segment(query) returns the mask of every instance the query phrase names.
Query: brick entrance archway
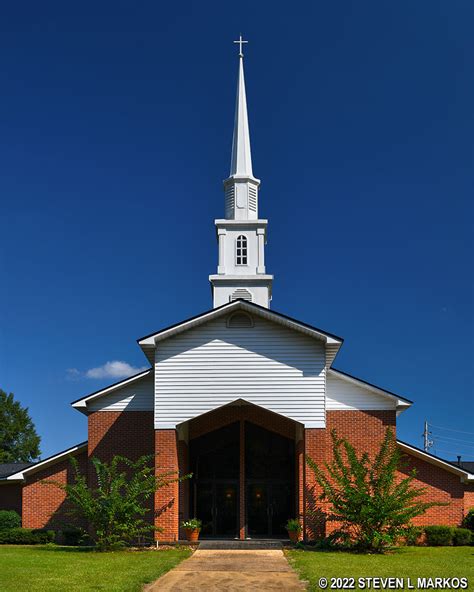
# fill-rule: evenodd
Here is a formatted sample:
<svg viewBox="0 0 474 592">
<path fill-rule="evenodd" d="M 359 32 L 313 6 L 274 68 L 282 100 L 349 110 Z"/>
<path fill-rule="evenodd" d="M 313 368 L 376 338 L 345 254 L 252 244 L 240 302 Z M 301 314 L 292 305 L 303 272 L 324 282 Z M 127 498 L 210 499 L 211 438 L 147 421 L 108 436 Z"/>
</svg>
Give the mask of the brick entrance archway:
<svg viewBox="0 0 474 592">
<path fill-rule="evenodd" d="M 234 432 L 238 457 L 234 473 L 226 476 L 218 476 L 216 480 L 204 479 L 200 482 L 206 485 L 208 495 L 212 496 L 212 504 L 216 505 L 223 496 L 235 494 L 236 522 L 235 534 L 240 538 L 283 535 L 282 524 L 289 518 L 302 515 L 303 483 L 303 429 L 299 423 L 244 401 L 238 401 L 192 419 L 179 426 L 177 430 L 157 430 L 157 458 L 161 470 L 179 467 L 181 475 L 196 470 L 192 443 L 205 442 L 205 437 L 225 428 Z M 177 525 L 181 520 L 192 517 L 197 507 L 196 479 L 191 479 L 158 491 L 155 501 L 157 512 L 157 524 L 165 528 L 164 532 L 157 535 L 158 540 L 175 540 L 182 537 Z M 288 441 L 292 456 L 290 465 L 291 475 L 285 474 L 285 467 L 275 476 L 268 471 L 264 476 L 257 466 L 251 467 L 252 471 L 246 471 L 246 448 L 249 455 L 247 440 L 250 433 L 253 440 L 258 435 L 261 442 L 273 438 L 267 450 L 282 448 L 282 443 Z M 209 536 L 233 536 L 228 532 L 218 532 L 222 525 L 213 524 Z M 254 504 L 253 511 L 250 515 L 253 524 L 248 525 L 250 495 L 261 501 L 260 506 Z M 266 509 L 261 505 L 266 503 L 270 515 L 267 532 L 262 521 L 262 515 Z M 221 487 L 216 487 L 219 479 Z M 176 452 L 170 454 L 170 448 Z M 228 441 L 231 436 L 227 434 Z"/>
</svg>

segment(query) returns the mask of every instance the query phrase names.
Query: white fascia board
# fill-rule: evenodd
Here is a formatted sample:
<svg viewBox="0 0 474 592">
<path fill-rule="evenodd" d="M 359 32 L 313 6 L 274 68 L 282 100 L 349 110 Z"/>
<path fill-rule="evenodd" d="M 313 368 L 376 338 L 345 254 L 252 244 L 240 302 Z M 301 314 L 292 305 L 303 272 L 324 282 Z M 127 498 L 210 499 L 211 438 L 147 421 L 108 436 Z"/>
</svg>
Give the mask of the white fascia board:
<svg viewBox="0 0 474 592">
<path fill-rule="evenodd" d="M 214 222 L 217 227 L 226 227 L 233 226 L 237 227 L 248 226 L 268 226 L 268 219 L 242 220 L 220 219 L 215 219 Z"/>
<path fill-rule="evenodd" d="M 356 385 L 361 388 L 363 388 L 370 392 L 389 398 L 395 402 L 397 410 L 401 412 L 410 407 L 413 403 L 410 401 L 393 394 L 375 386 L 369 384 L 362 380 L 357 379 L 344 373 L 332 368 L 328 369 L 328 373 L 333 375 L 342 380 Z"/>
<path fill-rule="evenodd" d="M 199 316 L 174 326 L 168 329 L 146 337 L 138 341 L 140 346 L 154 346 L 158 342 L 211 320 L 229 312 L 240 309 L 298 331 L 329 344 L 334 344 L 341 345 L 342 341 L 322 332 L 281 315 L 254 305 L 246 303 L 245 301 L 235 301 Z M 259 276 L 252 276 L 253 279 L 259 279 Z"/>
<path fill-rule="evenodd" d="M 474 474 L 434 456 L 408 444 L 397 440 L 397 445 L 404 451 L 428 462 L 460 476 L 463 481 L 474 481 Z"/>
<path fill-rule="evenodd" d="M 51 464 L 53 464 L 64 457 L 76 454 L 87 448 L 88 443 L 84 442 L 46 459 L 28 467 L 22 470 L 7 477 L 4 481 L 8 482 L 13 481 L 24 481 L 26 474 L 34 473 L 37 469 L 43 468 Z"/>
<path fill-rule="evenodd" d="M 88 402 L 105 395 L 126 385 L 130 383 L 138 380 L 142 378 L 154 370 L 150 368 L 138 374 L 119 382 L 104 388 L 89 395 L 85 397 L 75 401 L 71 405 L 72 407 L 81 410 L 86 410 Z"/>
</svg>

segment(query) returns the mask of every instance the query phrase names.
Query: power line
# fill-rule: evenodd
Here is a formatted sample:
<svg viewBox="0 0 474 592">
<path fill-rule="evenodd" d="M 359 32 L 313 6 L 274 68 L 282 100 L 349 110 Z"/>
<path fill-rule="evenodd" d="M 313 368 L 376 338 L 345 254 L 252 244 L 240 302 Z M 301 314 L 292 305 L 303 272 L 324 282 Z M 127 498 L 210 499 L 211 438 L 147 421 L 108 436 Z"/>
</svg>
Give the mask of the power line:
<svg viewBox="0 0 474 592">
<path fill-rule="evenodd" d="M 465 434 L 474 435 L 474 432 L 471 432 L 449 428 L 444 427 L 435 425 L 430 423 L 429 426 L 433 428 L 441 429 Z"/>
<path fill-rule="evenodd" d="M 452 438 L 440 435 L 434 434 L 433 433 L 433 438 L 437 438 L 440 439 L 453 441 L 458 442 L 463 442 L 472 445 L 474 448 L 474 441 L 470 440 L 466 440 L 454 438 Z"/>
</svg>

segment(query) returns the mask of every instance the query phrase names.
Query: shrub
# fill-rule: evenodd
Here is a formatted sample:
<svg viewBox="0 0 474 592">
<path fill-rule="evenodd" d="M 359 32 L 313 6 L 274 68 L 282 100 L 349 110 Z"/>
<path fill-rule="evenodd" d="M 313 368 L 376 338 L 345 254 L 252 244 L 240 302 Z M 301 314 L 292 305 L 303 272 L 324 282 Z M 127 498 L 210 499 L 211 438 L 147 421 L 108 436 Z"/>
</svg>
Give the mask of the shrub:
<svg viewBox="0 0 474 592">
<path fill-rule="evenodd" d="M 467 514 L 464 518 L 462 524 L 463 527 L 468 529 L 474 532 L 474 506 L 472 509 L 471 507 Z"/>
<path fill-rule="evenodd" d="M 13 528 L 12 529 L 6 530 L 0 532 L 0 544 L 23 544 L 27 545 L 54 543 L 55 535 L 54 531 L 49 530 L 37 529 Z"/>
<path fill-rule="evenodd" d="M 403 536 L 404 543 L 408 546 L 415 546 L 419 544 L 424 531 L 423 527 L 410 526 L 405 529 Z"/>
<path fill-rule="evenodd" d="M 296 532 L 300 533 L 302 530 L 302 526 L 299 520 L 295 518 L 293 519 L 288 519 L 285 528 L 288 532 Z"/>
<path fill-rule="evenodd" d="M 10 510 L 0 510 L 0 531 L 13 528 L 19 528 L 21 525 L 21 519 L 18 513 L 14 511 Z"/>
<path fill-rule="evenodd" d="M 453 544 L 457 546 L 470 545 L 472 538 L 472 534 L 470 530 L 466 528 L 455 528 L 453 534 Z"/>
<path fill-rule="evenodd" d="M 446 526 L 426 526 L 425 529 L 426 538 L 426 542 L 428 546 L 447 546 L 452 545 L 453 541 L 453 528 Z"/>
<path fill-rule="evenodd" d="M 64 527 L 61 531 L 61 535 L 62 543 L 67 546 L 78 546 L 83 542 L 84 538 L 84 533 L 83 529 L 73 526 Z"/>
<path fill-rule="evenodd" d="M 421 499 L 425 489 L 414 487 L 415 472 L 411 471 L 407 477 L 399 479 L 398 472 L 402 458 L 393 433 L 387 428 L 384 439 L 375 457 L 371 458 L 367 452 L 359 453 L 345 438 L 339 438 L 334 430 L 331 433 L 333 445 L 333 460 L 320 465 L 307 456 L 307 462 L 322 492 L 321 499 L 330 502 L 326 520 L 338 522 L 338 533 L 344 536 L 344 541 L 349 540 L 358 548 L 362 550 L 382 553 L 386 549 L 396 543 L 405 533 L 413 518 L 424 513 L 428 508 L 439 505 L 446 505 L 435 502 L 425 502 Z M 317 514 L 318 510 L 311 509 L 307 514 Z"/>
<path fill-rule="evenodd" d="M 151 524 L 146 515 L 151 511 L 149 501 L 158 489 L 171 483 L 181 481 L 189 476 L 179 477 L 173 470 L 155 476 L 154 455 L 144 456 L 135 461 L 116 454 L 109 463 L 96 458 L 90 459 L 95 473 L 95 485 L 90 485 L 88 475 L 82 474 L 77 460 L 73 457 L 71 461 L 74 472 L 74 482 L 66 484 L 54 481 L 42 481 L 46 484 L 53 484 L 66 492 L 68 502 L 72 505 L 71 513 L 90 526 L 90 537 L 100 550 L 109 550 L 121 547 L 162 529 Z"/>
</svg>

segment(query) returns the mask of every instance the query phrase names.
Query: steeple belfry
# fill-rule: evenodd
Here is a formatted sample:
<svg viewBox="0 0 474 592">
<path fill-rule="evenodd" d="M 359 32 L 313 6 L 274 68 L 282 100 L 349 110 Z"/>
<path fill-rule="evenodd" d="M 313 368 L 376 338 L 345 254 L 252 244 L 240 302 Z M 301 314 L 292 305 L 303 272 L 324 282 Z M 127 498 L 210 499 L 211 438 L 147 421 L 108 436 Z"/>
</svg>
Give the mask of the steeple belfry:
<svg viewBox="0 0 474 592">
<path fill-rule="evenodd" d="M 242 48 L 242 44 L 247 43 L 240 35 L 239 43 L 239 67 L 234 124 L 230 176 L 224 181 L 225 203 L 225 218 L 215 220 L 219 247 L 219 258 L 217 274 L 209 276 L 212 288 L 214 307 L 239 299 L 246 299 L 269 309 L 273 276 L 266 274 L 264 258 L 266 239 L 267 220 L 258 218 L 258 196 L 260 181 L 253 176 Z"/>
</svg>

